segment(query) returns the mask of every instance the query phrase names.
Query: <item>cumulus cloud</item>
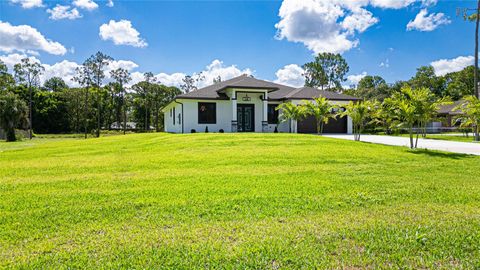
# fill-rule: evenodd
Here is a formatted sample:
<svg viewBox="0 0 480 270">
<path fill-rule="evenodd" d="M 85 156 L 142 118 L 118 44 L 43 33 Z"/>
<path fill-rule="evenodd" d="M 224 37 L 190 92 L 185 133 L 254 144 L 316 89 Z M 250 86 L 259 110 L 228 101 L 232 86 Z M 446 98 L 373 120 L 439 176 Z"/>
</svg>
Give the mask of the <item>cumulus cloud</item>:
<svg viewBox="0 0 480 270">
<path fill-rule="evenodd" d="M 425 32 L 428 31 L 432 31 L 436 29 L 442 25 L 447 25 L 451 23 L 448 17 L 443 13 L 436 13 L 428 14 L 427 9 L 422 9 L 417 15 L 414 20 L 411 20 L 407 25 L 407 30 L 409 31 L 416 30 Z"/>
<path fill-rule="evenodd" d="M 79 18 L 83 17 L 82 16 L 77 9 L 78 8 L 73 8 L 73 9 L 69 6 L 57 5 L 52 9 L 47 9 L 47 13 L 51 14 L 49 18 L 53 20 L 69 19 L 71 20 Z"/>
<path fill-rule="evenodd" d="M 474 64 L 474 57 L 472 56 L 459 56 L 459 57 L 451 59 L 442 59 L 432 62 L 431 61 L 431 65 L 434 69 L 437 76 L 442 76 L 449 73 L 463 70 L 466 67 Z"/>
<path fill-rule="evenodd" d="M 23 59 L 28 57 L 31 61 L 39 63 L 46 69 L 39 79 L 42 84 L 47 80 L 53 77 L 61 77 L 70 87 L 77 87 L 80 85 L 72 80 L 76 73 L 76 68 L 82 64 L 76 62 L 65 60 L 52 64 L 52 65 L 41 62 L 38 58 L 24 54 L 12 53 L 14 54 L 0 55 L 0 60 L 6 64 L 10 72 L 13 73 L 13 67 Z M 109 71 L 119 68 L 125 69 L 132 73 L 133 80 L 138 79 L 135 83 L 139 81 L 143 80 L 143 73 L 137 72 L 138 71 L 132 72 L 140 66 L 131 60 L 114 60 L 109 62 L 109 65 L 105 69 L 105 82 L 109 82 L 112 81 Z M 137 76 L 141 73 L 141 77 Z"/>
<path fill-rule="evenodd" d="M 58 55 L 64 55 L 67 51 L 63 45 L 57 42 L 47 39 L 36 29 L 28 25 L 22 25 L 14 26 L 7 22 L 0 22 L 0 50 L 9 53 L 14 51 L 25 52 L 29 50 L 34 51 L 44 51 L 51 54 Z"/>
<path fill-rule="evenodd" d="M 309 0 L 298 1 L 294 0 L 284 0 L 279 11 L 279 15 L 281 19 L 275 26 L 278 30 L 277 35 L 277 39 L 285 39 L 289 41 L 303 43 L 307 48 L 316 53 L 325 52 L 329 52 L 340 53 L 349 50 L 357 45 L 359 41 L 350 39 L 347 32 L 336 22 L 345 15 L 344 9 L 331 1 Z"/>
<path fill-rule="evenodd" d="M 75 6 L 83 9 L 90 10 L 90 11 L 98 8 L 98 4 L 91 0 L 75 0 L 74 2 L 73 0 L 73 5 L 75 5 Z"/>
<path fill-rule="evenodd" d="M 68 86 L 73 87 L 78 87 L 79 85 L 78 83 L 73 81 L 73 78 L 76 74 L 76 68 L 80 66 L 78 63 L 66 60 L 61 61 L 52 65 L 46 64 L 42 64 L 45 69 L 45 71 L 42 75 L 40 79 L 42 84 L 49 79 L 53 77 L 59 77 L 63 79 Z"/>
<path fill-rule="evenodd" d="M 134 28 L 132 26 L 131 22 L 127 20 L 122 20 L 118 21 L 110 20 L 108 24 L 104 24 L 100 26 L 100 30 L 99 34 L 102 40 L 112 40 L 115 45 L 127 45 L 135 47 L 145 47 L 148 45 L 145 40 L 139 37 L 140 33 Z"/>
<path fill-rule="evenodd" d="M 414 3 L 417 0 L 372 0 L 371 3 L 372 6 L 387 9 L 398 9 L 406 7 Z"/>
<path fill-rule="evenodd" d="M 15 64 L 20 63 L 23 58 L 29 58 L 32 62 L 36 62 L 41 64 L 45 68 L 44 72 L 40 77 L 40 83 L 43 84 L 47 80 L 53 77 L 59 77 L 63 79 L 70 87 L 75 87 L 79 85 L 71 80 L 75 74 L 75 68 L 79 66 L 78 63 L 65 60 L 59 62 L 52 65 L 46 64 L 42 64 L 40 60 L 34 56 L 30 56 L 23 54 L 13 53 L 15 54 L 4 55 L 0 55 L 0 60 L 4 62 L 7 66 L 10 72 L 13 73 L 13 68 Z"/>
<path fill-rule="evenodd" d="M 126 69 L 127 71 L 131 71 L 138 67 L 138 63 L 137 65 L 135 62 L 127 60 L 112 60 L 114 61 L 110 61 L 109 65 L 107 67 L 108 71 L 113 70 L 120 68 Z"/>
<path fill-rule="evenodd" d="M 0 60 L 5 63 L 5 64 L 9 70 L 13 73 L 13 68 L 15 64 L 20 63 L 21 59 L 28 58 L 31 60 L 31 61 L 40 63 L 40 62 L 36 57 L 32 56 L 27 56 L 26 54 L 22 54 L 14 53 L 13 54 L 5 55 L 0 55 Z"/>
<path fill-rule="evenodd" d="M 304 70 L 299 66 L 295 64 L 291 64 L 285 66 L 277 71 L 275 74 L 277 78 L 275 81 L 277 83 L 294 87 L 300 87 L 304 86 L 305 80 L 304 75 L 303 77 Z"/>
<path fill-rule="evenodd" d="M 276 38 L 281 40 L 284 39 L 289 41 L 303 44 L 314 53 L 328 52 L 337 53 L 342 53 L 358 46 L 359 42 L 357 35 L 363 32 L 380 21 L 366 8 L 373 7 L 388 9 L 400 9 L 411 5 L 417 2 L 424 6 L 436 4 L 436 0 L 358 0 L 354 1 L 334 0 L 284 0 L 280 8 L 279 13 L 280 20 L 275 26 L 277 30 Z"/>
<path fill-rule="evenodd" d="M 61 77 L 70 87 L 78 87 L 79 85 L 71 79 L 76 75 L 76 69 L 81 63 L 65 60 L 51 65 L 43 63 L 35 57 L 24 54 L 13 53 L 8 55 L 0 55 L 0 59 L 5 63 L 11 72 L 13 72 L 13 66 L 24 58 L 28 57 L 33 61 L 41 64 L 45 67 L 45 71 L 40 78 L 42 84 L 47 80 L 53 77 Z M 197 85 L 200 88 L 213 84 L 213 79 L 220 76 L 222 80 L 227 80 L 239 76 L 243 74 L 252 75 L 253 71 L 249 68 L 241 69 L 234 65 L 226 66 L 222 61 L 215 59 L 201 71 L 205 79 Z M 144 80 L 144 72 L 139 71 L 139 65 L 133 61 L 127 60 L 112 60 L 105 69 L 105 83 L 113 81 L 110 75 L 110 71 L 119 68 L 127 69 L 131 74 L 132 81 L 125 86 L 129 87 L 143 80 Z M 180 72 L 170 73 L 159 72 L 155 76 L 160 83 L 169 86 L 174 86 L 178 87 L 182 84 L 182 80 L 187 74 Z"/>
<path fill-rule="evenodd" d="M 361 79 L 363 79 L 366 75 L 367 77 L 367 72 L 362 72 L 361 74 L 357 74 L 349 75 L 347 77 L 347 85 L 349 86 L 353 85 L 357 86 Z"/>
<path fill-rule="evenodd" d="M 105 5 L 109 7 L 114 7 L 114 3 L 113 0 L 108 0 L 107 4 Z"/>
<path fill-rule="evenodd" d="M 200 84 L 199 82 L 199 87 L 204 87 L 212 84 L 214 79 L 220 76 L 222 80 L 227 80 L 239 76 L 243 74 L 252 75 L 253 71 L 247 68 L 245 69 L 240 69 L 235 65 L 225 66 L 223 62 L 217 59 L 215 59 L 208 65 L 206 67 L 202 72 L 202 74 L 205 78 Z"/>
<path fill-rule="evenodd" d="M 368 29 L 371 26 L 375 24 L 379 21 L 377 18 L 374 18 L 372 13 L 364 9 L 359 9 L 358 11 L 349 16 L 345 17 L 345 19 L 339 24 L 350 34 L 354 34 L 356 30 L 360 33 L 362 33 Z"/>
<path fill-rule="evenodd" d="M 226 66 L 221 60 L 215 59 L 201 71 L 194 74 L 198 74 L 201 72 L 205 79 L 198 83 L 197 87 L 201 88 L 212 84 L 214 79 L 218 78 L 220 76 L 223 81 L 239 76 L 243 74 L 252 75 L 253 71 L 249 68 L 241 69 L 234 65 Z M 161 72 L 155 75 L 155 76 L 160 83 L 169 86 L 174 86 L 179 87 L 182 83 L 183 78 L 188 74 L 180 72 L 171 73 L 171 74 Z M 143 73 L 139 72 L 132 72 L 132 85 L 138 82 L 143 80 Z"/>
<path fill-rule="evenodd" d="M 19 4 L 24 8 L 28 9 L 38 7 L 43 7 L 43 3 L 42 0 L 10 0 L 10 2 L 15 4 Z"/>
</svg>

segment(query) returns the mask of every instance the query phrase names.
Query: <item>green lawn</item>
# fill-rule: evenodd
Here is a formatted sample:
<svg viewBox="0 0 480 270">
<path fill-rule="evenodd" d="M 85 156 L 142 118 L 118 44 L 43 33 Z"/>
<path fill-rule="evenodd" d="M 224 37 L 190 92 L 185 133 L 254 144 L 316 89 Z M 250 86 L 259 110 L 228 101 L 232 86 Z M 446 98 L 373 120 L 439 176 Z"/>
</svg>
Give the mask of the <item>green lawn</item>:
<svg viewBox="0 0 480 270">
<path fill-rule="evenodd" d="M 39 139 L 10 144 L 0 142 L 0 268 L 184 268 L 256 268 L 392 268 L 471 269 L 480 267 L 480 157 L 448 153 L 422 151 L 304 135 L 276 134 L 136 134 L 95 139 Z"/>
<path fill-rule="evenodd" d="M 460 135 L 459 136 L 453 135 L 442 135 L 428 134 L 426 138 L 429 139 L 441 140 L 454 141 L 465 142 L 474 143 L 478 143 L 473 140 L 475 139 L 474 135 L 470 134 L 469 133 L 469 137 L 464 136 Z"/>
<path fill-rule="evenodd" d="M 432 134 L 427 134 L 426 139 L 442 140 L 451 141 L 465 142 L 474 143 L 478 143 L 474 141 L 474 134 L 473 136 L 471 132 L 468 137 L 460 135 Z M 408 137 L 409 137 L 409 134 L 402 134 L 399 136 Z M 420 136 L 419 134 L 419 138 L 422 138 L 421 134 Z"/>
</svg>

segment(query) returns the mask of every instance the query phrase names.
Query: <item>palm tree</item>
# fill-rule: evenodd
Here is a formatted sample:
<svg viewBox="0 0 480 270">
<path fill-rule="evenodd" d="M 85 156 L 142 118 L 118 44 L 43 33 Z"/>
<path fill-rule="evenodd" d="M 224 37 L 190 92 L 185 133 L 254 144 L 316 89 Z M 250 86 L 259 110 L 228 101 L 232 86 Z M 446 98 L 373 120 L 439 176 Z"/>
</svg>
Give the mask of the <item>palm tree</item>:
<svg viewBox="0 0 480 270">
<path fill-rule="evenodd" d="M 20 126 L 25 126 L 28 121 L 28 108 L 24 101 L 21 100 L 18 96 L 13 93 L 8 92 L 4 94 L 0 94 L 0 127 L 4 129 L 6 133 L 6 141 L 16 141 L 15 128 L 18 128 Z"/>
<path fill-rule="evenodd" d="M 427 131 L 427 124 L 436 118 L 439 108 L 443 105 L 447 105 L 452 103 L 448 97 L 443 97 L 445 98 L 438 99 L 435 95 L 430 89 L 426 88 L 419 88 L 421 89 L 416 89 L 413 93 L 419 115 L 419 125 L 422 132 L 422 137 L 425 138 Z M 417 132 L 417 136 L 416 145 L 418 141 L 418 130 Z"/>
<path fill-rule="evenodd" d="M 304 106 L 306 115 L 310 115 L 315 117 L 316 121 L 317 133 L 322 135 L 323 131 L 323 126 L 328 123 L 329 119 L 337 117 L 334 111 L 336 108 L 336 106 L 331 104 L 325 97 L 320 97 L 312 99 L 314 101 L 305 101 Z"/>
<path fill-rule="evenodd" d="M 290 102 L 286 102 L 288 103 L 283 103 L 279 105 L 276 109 L 281 111 L 280 118 L 279 116 L 280 122 L 285 122 L 289 120 L 294 121 L 298 121 L 304 118 L 305 114 L 305 110 L 303 106 L 297 106 Z M 292 133 L 292 126 L 292 122 L 290 122 L 289 127 L 289 132 Z M 296 131 L 296 129 L 294 130 L 293 131 Z"/>
<path fill-rule="evenodd" d="M 360 137 L 365 125 L 368 118 L 370 117 L 374 107 L 374 103 L 370 101 L 354 102 L 350 101 L 345 107 L 345 111 L 339 114 L 342 117 L 348 116 L 352 119 L 354 136 L 355 141 L 360 141 Z"/>
<path fill-rule="evenodd" d="M 458 118 L 461 120 L 461 127 L 472 127 L 475 135 L 475 141 L 480 141 L 480 99 L 475 96 L 468 96 L 464 98 L 465 102 L 453 109 L 462 111 L 463 115 Z"/>
<path fill-rule="evenodd" d="M 389 109 L 391 113 L 392 121 L 392 125 L 396 127 L 406 127 L 409 132 L 410 144 L 410 148 L 415 148 L 414 138 L 413 131 L 416 124 L 418 128 L 419 123 L 422 119 L 422 114 L 420 106 L 419 107 L 421 95 L 415 93 L 410 86 L 404 86 L 400 91 L 393 94 L 392 97 L 385 99 L 384 103 Z"/>
</svg>

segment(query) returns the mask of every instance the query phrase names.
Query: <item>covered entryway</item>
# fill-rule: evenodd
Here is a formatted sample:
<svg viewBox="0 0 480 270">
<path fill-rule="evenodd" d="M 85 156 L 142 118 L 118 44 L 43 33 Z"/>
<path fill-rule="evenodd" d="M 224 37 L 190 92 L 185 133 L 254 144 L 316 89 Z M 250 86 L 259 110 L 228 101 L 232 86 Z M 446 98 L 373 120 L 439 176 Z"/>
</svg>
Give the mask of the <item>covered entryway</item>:
<svg viewBox="0 0 480 270">
<path fill-rule="evenodd" d="M 237 110 L 238 132 L 254 132 L 255 130 L 255 124 L 254 117 L 255 115 L 254 104 L 238 104 L 237 106 Z"/>
<path fill-rule="evenodd" d="M 323 133 L 347 133 L 347 127 L 348 129 L 347 121 L 347 117 L 343 117 L 341 118 L 337 117 L 336 119 L 330 119 L 328 123 L 329 124 L 324 124 L 323 131 Z M 308 117 L 300 121 L 298 121 L 297 125 L 297 129 L 298 133 L 304 133 L 309 134 L 317 133 L 315 117 L 311 116 Z"/>
</svg>

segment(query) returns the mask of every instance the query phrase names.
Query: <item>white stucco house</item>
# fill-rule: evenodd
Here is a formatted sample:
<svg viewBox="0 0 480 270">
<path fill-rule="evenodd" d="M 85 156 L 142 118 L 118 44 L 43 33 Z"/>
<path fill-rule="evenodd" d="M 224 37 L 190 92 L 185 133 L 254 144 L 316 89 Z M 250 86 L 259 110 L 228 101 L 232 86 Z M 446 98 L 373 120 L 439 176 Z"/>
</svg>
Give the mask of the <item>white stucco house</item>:
<svg viewBox="0 0 480 270">
<path fill-rule="evenodd" d="M 341 105 L 359 99 L 354 97 L 308 87 L 295 88 L 258 79 L 245 75 L 238 77 L 211 85 L 191 92 L 179 95 L 170 103 L 162 109 L 164 117 L 165 132 L 178 133 L 205 132 L 208 126 L 208 132 L 274 132 L 276 126 L 279 132 L 316 133 L 316 126 L 313 117 L 309 117 L 301 121 L 290 121 L 282 123 L 278 123 L 280 111 L 274 110 L 278 105 L 285 102 L 291 102 L 298 105 L 304 100 L 308 100 L 321 96 L 325 97 L 335 104 Z M 352 133 L 352 121 L 347 117 L 332 120 L 324 126 L 324 133 Z"/>
</svg>

